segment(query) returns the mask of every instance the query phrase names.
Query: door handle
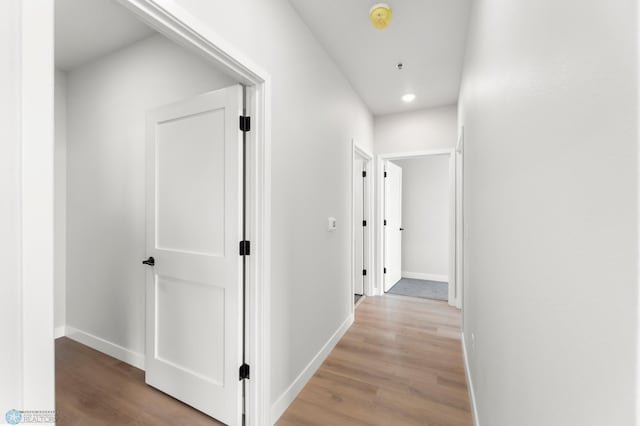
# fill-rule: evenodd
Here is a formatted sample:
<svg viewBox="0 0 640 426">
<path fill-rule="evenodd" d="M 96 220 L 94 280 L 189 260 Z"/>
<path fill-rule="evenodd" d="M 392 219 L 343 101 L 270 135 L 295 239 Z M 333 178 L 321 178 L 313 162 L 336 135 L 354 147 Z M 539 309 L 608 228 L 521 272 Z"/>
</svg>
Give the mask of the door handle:
<svg viewBox="0 0 640 426">
<path fill-rule="evenodd" d="M 404 231 L 404 228 L 400 227 L 402 228 L 399 228 L 400 231 Z"/>
<path fill-rule="evenodd" d="M 155 261 L 154 257 L 150 257 L 146 260 L 143 260 L 142 263 L 143 264 L 150 266 L 154 266 L 155 265 Z"/>
</svg>

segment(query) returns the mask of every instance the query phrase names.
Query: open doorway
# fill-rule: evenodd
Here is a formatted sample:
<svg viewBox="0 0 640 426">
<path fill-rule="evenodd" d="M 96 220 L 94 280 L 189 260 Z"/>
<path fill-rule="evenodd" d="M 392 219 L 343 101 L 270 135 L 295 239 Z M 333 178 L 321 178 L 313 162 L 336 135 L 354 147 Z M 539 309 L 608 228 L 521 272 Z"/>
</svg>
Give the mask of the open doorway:
<svg viewBox="0 0 640 426">
<path fill-rule="evenodd" d="M 154 416 L 177 415 L 189 424 L 241 424 L 245 415 L 260 417 L 259 408 L 265 370 L 248 383 L 250 363 L 261 364 L 264 347 L 256 325 L 263 322 L 261 301 L 268 289 L 254 291 L 261 274 L 259 256 L 251 257 L 249 241 L 263 245 L 263 188 L 255 185 L 264 171 L 263 151 L 255 148 L 262 141 L 264 81 L 205 43 L 205 39 L 169 17 L 166 11 L 149 7 L 142 10 L 139 2 L 104 0 L 56 0 L 56 43 L 55 110 L 56 132 L 55 191 L 55 283 L 56 387 L 58 425 L 81 417 L 85 422 L 161 424 Z M 115 398 L 109 389 L 131 392 Z M 89 394 L 95 401 L 82 401 Z"/>
<path fill-rule="evenodd" d="M 453 149 L 439 152 L 405 155 L 388 155 L 381 158 L 382 178 L 382 220 L 383 264 L 382 291 L 386 293 L 446 301 L 452 305 L 456 305 L 455 254 L 455 161 Z"/>
</svg>

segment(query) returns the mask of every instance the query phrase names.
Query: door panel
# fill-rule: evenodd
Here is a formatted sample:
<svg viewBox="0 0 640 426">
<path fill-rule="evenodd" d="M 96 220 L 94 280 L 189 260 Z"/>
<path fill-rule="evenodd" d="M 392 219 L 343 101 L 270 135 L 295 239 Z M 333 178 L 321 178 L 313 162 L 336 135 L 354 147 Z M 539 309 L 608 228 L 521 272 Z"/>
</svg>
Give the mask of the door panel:
<svg viewBox="0 0 640 426">
<path fill-rule="evenodd" d="M 387 271 L 384 281 L 384 291 L 386 292 L 401 279 L 402 255 L 402 234 L 401 230 L 402 224 L 402 168 L 391 162 L 386 162 L 385 169 L 387 176 L 385 179 L 385 218 L 387 221 L 385 228 L 385 266 Z"/>
<path fill-rule="evenodd" d="M 241 412 L 241 387 L 238 378 L 238 369 L 241 363 L 242 326 L 241 319 L 241 259 L 237 250 L 241 235 L 241 210 L 242 136 L 238 124 L 242 106 L 242 87 L 232 86 L 160 108 L 147 114 L 147 255 L 155 258 L 155 266 L 149 268 L 146 295 L 147 299 L 146 382 L 228 425 L 239 424 Z"/>
<path fill-rule="evenodd" d="M 214 255 L 224 255 L 224 236 L 225 232 L 224 213 L 224 183 L 225 163 L 223 139 L 211 140 L 210 135 L 223 134 L 225 110 L 222 108 L 158 123 L 156 127 L 157 143 L 156 148 L 157 210 L 157 242 L 159 248 L 173 250 Z M 186 220 L 185 213 L 191 220 Z"/>
<path fill-rule="evenodd" d="M 204 379 L 217 384 L 224 384 L 224 371 L 223 367 L 224 351 L 224 346 L 215 344 L 224 339 L 224 289 L 199 283 L 179 280 L 166 277 L 159 277 L 157 281 L 156 294 L 157 299 L 156 308 L 157 333 L 156 338 L 156 355 L 159 360 L 185 372 L 198 376 Z M 183 332 L 190 328 L 190 324 L 210 324 L 209 333 L 210 338 L 202 340 L 196 333 Z M 186 350 L 186 348 L 198 348 L 198 351 Z"/>
<path fill-rule="evenodd" d="M 355 249 L 355 278 L 354 293 L 360 295 L 364 294 L 364 277 L 362 271 L 366 268 L 364 256 L 364 229 L 363 225 L 364 215 L 364 183 L 362 173 L 365 165 L 362 159 L 356 158 L 354 161 L 354 221 L 355 239 L 354 243 Z"/>
</svg>

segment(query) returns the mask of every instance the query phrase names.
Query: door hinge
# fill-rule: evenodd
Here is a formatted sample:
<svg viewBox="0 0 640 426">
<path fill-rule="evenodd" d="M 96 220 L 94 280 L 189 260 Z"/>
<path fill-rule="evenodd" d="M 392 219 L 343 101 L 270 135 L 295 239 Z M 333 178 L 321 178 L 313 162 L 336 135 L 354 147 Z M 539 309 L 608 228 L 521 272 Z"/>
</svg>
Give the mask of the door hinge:
<svg viewBox="0 0 640 426">
<path fill-rule="evenodd" d="M 367 270 L 365 269 L 363 269 L 363 276 L 366 276 L 367 274 Z"/>
<path fill-rule="evenodd" d="M 387 267 L 383 268 L 383 273 L 386 274 L 387 272 L 387 268 L 385 268 Z"/>
<path fill-rule="evenodd" d="M 367 225 L 367 221 L 365 220 L 363 220 L 362 225 L 364 227 L 368 226 Z"/>
<path fill-rule="evenodd" d="M 362 171 L 362 176 L 363 178 L 366 177 L 366 173 L 367 175 L 366 171 Z"/>
<path fill-rule="evenodd" d="M 387 222 L 386 218 L 383 222 L 383 225 L 386 226 L 387 226 Z"/>
<path fill-rule="evenodd" d="M 250 241 L 245 241 L 247 240 L 243 241 L 240 241 L 239 249 L 240 255 L 241 256 L 249 256 L 250 254 Z"/>
<path fill-rule="evenodd" d="M 251 379 L 250 378 L 250 366 L 247 364 L 245 363 L 241 365 L 239 369 L 239 380 Z"/>
<path fill-rule="evenodd" d="M 250 122 L 251 124 L 250 116 L 240 116 L 239 119 L 239 127 L 241 131 L 245 132 L 249 132 L 250 130 Z"/>
<path fill-rule="evenodd" d="M 387 173 L 386 170 L 384 173 L 384 177 L 387 178 Z"/>
</svg>

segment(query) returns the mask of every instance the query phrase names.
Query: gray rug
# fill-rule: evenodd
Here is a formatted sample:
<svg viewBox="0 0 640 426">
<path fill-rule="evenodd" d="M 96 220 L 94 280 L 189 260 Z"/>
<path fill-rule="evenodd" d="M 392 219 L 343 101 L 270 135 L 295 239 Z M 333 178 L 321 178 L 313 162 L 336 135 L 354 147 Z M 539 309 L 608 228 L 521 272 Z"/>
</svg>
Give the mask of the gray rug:
<svg viewBox="0 0 640 426">
<path fill-rule="evenodd" d="M 449 283 L 406 278 L 402 278 L 387 292 L 392 294 L 416 297 L 447 301 L 448 299 L 448 284 Z"/>
</svg>

